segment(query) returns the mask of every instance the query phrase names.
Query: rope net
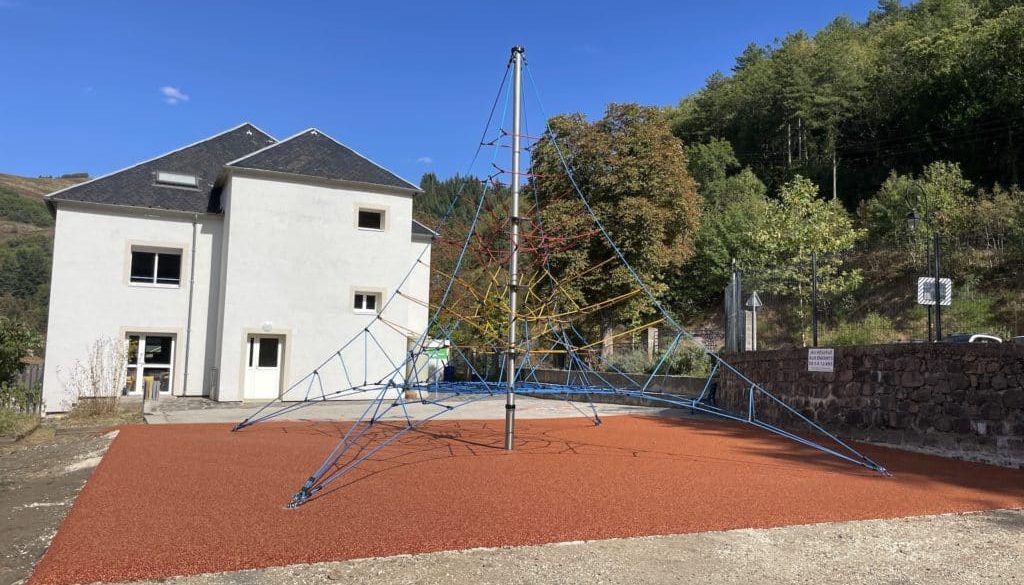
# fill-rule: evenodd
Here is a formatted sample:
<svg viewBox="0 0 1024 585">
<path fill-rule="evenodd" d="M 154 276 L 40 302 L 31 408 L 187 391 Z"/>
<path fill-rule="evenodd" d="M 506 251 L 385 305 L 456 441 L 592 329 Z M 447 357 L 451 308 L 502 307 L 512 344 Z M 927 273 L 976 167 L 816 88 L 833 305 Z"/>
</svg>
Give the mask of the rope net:
<svg viewBox="0 0 1024 585">
<path fill-rule="evenodd" d="M 299 506 L 407 432 L 463 406 L 507 392 L 507 363 L 515 363 L 514 393 L 557 396 L 583 403 L 607 396 L 636 398 L 652 405 L 669 405 L 752 425 L 842 460 L 885 474 L 886 470 L 769 392 L 694 338 L 659 302 L 658 291 L 644 282 L 614 241 L 575 178 L 565 148 L 547 127 L 542 135 L 530 136 L 528 127 L 519 137 L 527 154 L 540 144 L 556 153 L 570 188 L 557 192 L 545 191 L 543 176 L 524 173 L 519 218 L 510 217 L 511 172 L 496 161 L 513 147 L 507 119 L 512 87 L 507 67 L 481 138 L 465 175 L 470 176 L 489 157 L 486 179 L 463 181 L 443 209 L 423 219 L 436 227 L 433 245 L 425 247 L 372 317 L 317 366 L 235 427 L 235 431 L 336 399 L 363 399 L 366 406 L 322 464 L 302 485 L 289 505 Z M 660 383 L 684 350 L 706 363 L 704 383 L 690 392 L 665 392 Z M 511 230 L 515 222 L 519 227 L 516 346 L 509 348 Z M 668 343 L 649 338 L 638 345 L 648 353 L 650 364 L 642 373 L 616 364 L 616 347 L 636 347 L 640 338 L 656 329 Z M 719 380 L 727 379 L 747 389 L 741 405 L 719 406 L 714 395 Z M 540 114 L 547 118 L 528 63 L 525 68 Z M 598 425 L 601 420 L 592 402 L 587 410 L 571 403 Z M 401 424 L 375 425 L 384 418 L 400 420 Z M 769 411 L 773 424 L 758 415 Z"/>
</svg>

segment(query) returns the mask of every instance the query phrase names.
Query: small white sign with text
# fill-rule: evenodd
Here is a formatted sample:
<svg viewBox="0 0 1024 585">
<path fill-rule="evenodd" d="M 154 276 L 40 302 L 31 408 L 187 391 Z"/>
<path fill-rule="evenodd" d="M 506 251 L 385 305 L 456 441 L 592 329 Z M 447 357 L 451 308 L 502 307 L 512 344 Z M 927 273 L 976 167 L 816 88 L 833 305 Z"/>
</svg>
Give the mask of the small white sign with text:
<svg viewBox="0 0 1024 585">
<path fill-rule="evenodd" d="M 808 371 L 815 372 L 834 372 L 834 348 L 808 348 L 808 354 L 807 363 Z"/>
</svg>

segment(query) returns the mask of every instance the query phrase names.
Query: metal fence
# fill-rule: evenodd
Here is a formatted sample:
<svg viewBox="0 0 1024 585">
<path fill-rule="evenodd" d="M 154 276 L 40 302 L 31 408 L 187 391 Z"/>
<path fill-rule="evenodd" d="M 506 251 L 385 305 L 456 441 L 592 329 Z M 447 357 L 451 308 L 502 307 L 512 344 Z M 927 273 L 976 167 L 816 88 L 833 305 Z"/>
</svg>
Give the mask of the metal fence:
<svg viewBox="0 0 1024 585">
<path fill-rule="evenodd" d="M 940 278 L 952 281 L 951 301 L 936 310 L 933 305 L 919 303 L 919 290 L 923 289 L 929 299 L 933 299 L 931 279 L 923 287 L 918 282 L 923 278 L 932 279 L 935 271 L 934 246 L 895 245 L 817 259 L 817 276 L 811 262 L 790 263 L 762 271 L 741 268 L 744 303 L 755 290 L 761 302 L 757 310 L 757 350 L 816 345 L 833 346 L 884 343 L 925 342 L 938 339 L 940 320 L 942 339 L 957 333 L 988 333 L 1005 339 L 1024 334 L 1024 270 L 1019 259 L 973 246 L 961 241 L 942 242 Z M 753 349 L 750 337 L 754 317 L 748 306 L 746 310 L 746 322 L 739 325 L 747 336 L 745 349 Z M 853 280 L 855 284 L 838 286 L 837 273 Z M 722 322 L 730 309 L 723 305 Z M 726 304 L 734 296 L 726 289 Z"/>
<path fill-rule="evenodd" d="M 0 408 L 6 409 L 29 414 L 41 414 L 42 410 L 41 392 L 44 368 L 42 363 L 26 364 L 13 384 L 0 390 Z"/>
</svg>

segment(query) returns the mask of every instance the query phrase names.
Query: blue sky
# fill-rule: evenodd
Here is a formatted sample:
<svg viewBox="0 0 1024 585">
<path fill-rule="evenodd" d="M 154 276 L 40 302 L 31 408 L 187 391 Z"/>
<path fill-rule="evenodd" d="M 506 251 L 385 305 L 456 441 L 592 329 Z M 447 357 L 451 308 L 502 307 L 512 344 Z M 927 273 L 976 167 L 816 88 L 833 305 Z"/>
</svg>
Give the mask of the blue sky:
<svg viewBox="0 0 1024 585">
<path fill-rule="evenodd" d="M 748 41 L 766 44 L 794 29 L 817 30 L 841 13 L 862 21 L 877 0 L 794 0 L 783 2 L 721 0 L 713 2 L 592 1 L 462 2 L 199 2 L 0 0 L 0 172 L 33 176 L 85 171 L 97 176 L 149 158 L 247 121 L 281 139 L 313 125 L 415 183 L 426 170 L 443 177 L 466 170 L 513 44 L 523 44 L 549 114 L 579 111 L 598 118 L 609 101 L 669 105 L 699 88 L 711 72 L 728 69 Z M 543 121 L 530 107 L 531 130 Z"/>
</svg>

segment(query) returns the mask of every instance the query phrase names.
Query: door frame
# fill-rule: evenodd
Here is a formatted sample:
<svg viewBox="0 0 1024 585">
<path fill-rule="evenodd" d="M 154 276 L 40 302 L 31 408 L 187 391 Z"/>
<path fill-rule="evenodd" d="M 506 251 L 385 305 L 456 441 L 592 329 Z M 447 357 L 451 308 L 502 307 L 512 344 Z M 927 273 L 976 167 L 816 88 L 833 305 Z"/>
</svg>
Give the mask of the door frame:
<svg viewBox="0 0 1024 585">
<path fill-rule="evenodd" d="M 248 340 L 250 336 L 278 337 L 283 345 L 283 349 L 279 351 L 279 355 L 281 375 L 280 389 L 278 394 L 279 398 L 288 387 L 288 383 L 290 379 L 290 361 L 292 350 L 292 338 L 290 329 L 267 327 L 258 328 L 243 328 L 240 343 L 239 376 L 240 385 L 239 392 L 239 399 L 243 401 L 250 400 L 263 400 L 246 398 L 246 391 L 248 367 Z"/>
<path fill-rule="evenodd" d="M 144 370 L 149 369 L 167 370 L 167 376 L 170 382 L 169 387 L 159 389 L 161 395 L 172 395 L 176 371 L 175 362 L 178 350 L 177 336 L 169 333 L 144 333 L 128 332 L 125 336 L 126 351 L 130 346 L 130 338 L 134 336 L 140 338 L 136 350 L 136 364 L 126 363 L 125 369 L 132 368 L 136 369 L 135 388 L 124 393 L 129 396 L 141 396 L 145 393 Z M 167 364 L 151 364 L 143 363 L 145 353 L 145 341 L 146 337 L 163 337 L 171 339 L 170 352 L 171 356 Z"/>
<path fill-rule="evenodd" d="M 171 336 L 173 340 L 174 355 L 172 359 L 171 375 L 171 387 L 168 394 L 175 396 L 180 396 L 184 393 L 182 389 L 183 381 L 185 345 L 180 342 L 183 338 L 183 332 L 180 328 L 168 327 L 120 327 L 120 339 L 123 346 L 127 351 L 128 335 L 136 335 Z M 127 372 L 127 362 L 124 370 Z"/>
</svg>

